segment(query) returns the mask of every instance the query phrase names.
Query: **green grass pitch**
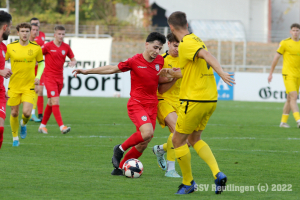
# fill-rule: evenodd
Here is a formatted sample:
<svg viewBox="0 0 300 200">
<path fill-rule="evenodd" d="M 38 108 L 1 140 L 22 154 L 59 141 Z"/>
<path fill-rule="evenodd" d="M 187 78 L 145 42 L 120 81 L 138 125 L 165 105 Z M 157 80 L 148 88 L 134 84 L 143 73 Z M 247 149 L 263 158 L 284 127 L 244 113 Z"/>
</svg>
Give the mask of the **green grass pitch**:
<svg viewBox="0 0 300 200">
<path fill-rule="evenodd" d="M 282 111 L 283 103 L 267 103 L 220 101 L 201 138 L 209 144 L 218 162 L 220 168 L 228 177 L 228 184 L 236 186 L 254 186 L 254 191 L 228 191 L 216 196 L 212 190 L 213 179 L 210 169 L 197 155 L 191 147 L 193 176 L 197 184 L 208 184 L 208 191 L 197 191 L 185 197 L 174 195 L 182 179 L 164 177 L 164 172 L 159 169 L 152 149 L 153 145 L 165 143 L 169 134 L 167 128 L 163 129 L 157 124 L 153 139 L 140 159 L 144 166 L 144 172 L 141 178 L 133 179 L 122 177 L 115 177 L 110 175 L 113 168 L 111 162 L 112 150 L 115 145 L 121 143 L 135 131 L 135 127 L 130 120 L 127 114 L 126 104 L 128 99 L 124 98 L 103 98 L 61 97 L 60 106 L 64 123 L 72 128 L 70 133 L 62 136 L 52 114 L 47 127 L 50 134 L 46 135 L 37 132 L 39 123 L 29 122 L 27 138 L 20 141 L 20 147 L 12 147 L 12 137 L 9 122 L 10 108 L 7 108 L 7 118 L 5 124 L 4 142 L 0 154 L 0 199 L 81 199 L 204 199 L 299 199 L 300 191 L 299 180 L 300 132 L 291 114 L 288 122 L 292 128 L 286 129 L 278 127 Z M 258 191 L 258 184 L 262 186 L 268 185 L 268 192 Z M 176 162 L 177 171 L 181 174 L 180 168 Z M 284 189 L 290 189 L 293 191 L 278 191 Z M 285 184 L 291 184 L 285 188 Z"/>
</svg>

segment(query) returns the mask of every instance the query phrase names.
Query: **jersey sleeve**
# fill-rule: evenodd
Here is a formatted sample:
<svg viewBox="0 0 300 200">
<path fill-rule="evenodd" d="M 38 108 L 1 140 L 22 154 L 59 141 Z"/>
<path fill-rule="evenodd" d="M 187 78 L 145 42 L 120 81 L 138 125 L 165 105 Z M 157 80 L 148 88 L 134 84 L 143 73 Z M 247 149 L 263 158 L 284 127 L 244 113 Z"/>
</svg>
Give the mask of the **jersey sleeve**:
<svg viewBox="0 0 300 200">
<path fill-rule="evenodd" d="M 8 47 L 5 55 L 5 59 L 6 61 L 9 60 L 10 56 L 9 54 L 9 50 Z"/>
<path fill-rule="evenodd" d="M 124 72 L 128 71 L 132 69 L 132 58 L 130 58 L 125 61 L 121 62 L 118 64 L 118 68 L 123 72 Z"/>
<path fill-rule="evenodd" d="M 285 42 L 283 41 L 281 41 L 277 50 L 278 53 L 282 55 L 285 51 Z"/>
<path fill-rule="evenodd" d="M 187 39 L 180 43 L 180 48 L 182 48 L 181 52 L 183 53 L 179 56 L 181 56 L 186 59 L 189 60 L 193 61 L 197 55 L 197 54 L 201 49 L 205 49 L 204 43 L 193 39 Z"/>
<path fill-rule="evenodd" d="M 71 46 L 68 46 L 69 48 L 67 55 L 69 59 L 71 59 L 75 57 L 71 48 L 69 47 Z"/>
<path fill-rule="evenodd" d="M 42 46 L 41 47 L 43 55 L 47 54 L 48 53 L 47 49 L 48 45 L 47 44 L 49 43 L 45 44 Z"/>
<path fill-rule="evenodd" d="M 39 47 L 39 48 L 36 59 L 37 62 L 40 62 L 44 60 L 43 57 L 43 53 L 41 47 Z"/>
</svg>

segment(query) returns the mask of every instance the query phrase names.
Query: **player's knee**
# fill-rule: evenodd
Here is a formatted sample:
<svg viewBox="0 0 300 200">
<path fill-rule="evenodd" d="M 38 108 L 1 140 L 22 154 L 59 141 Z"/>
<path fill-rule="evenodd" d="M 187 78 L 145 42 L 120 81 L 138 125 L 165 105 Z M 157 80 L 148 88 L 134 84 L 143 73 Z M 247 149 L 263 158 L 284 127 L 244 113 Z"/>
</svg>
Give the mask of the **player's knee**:
<svg viewBox="0 0 300 200">
<path fill-rule="evenodd" d="M 13 117 L 18 117 L 18 112 L 16 111 L 11 111 L 12 118 Z"/>
<path fill-rule="evenodd" d="M 146 131 L 142 131 L 142 133 L 141 133 L 144 140 L 147 140 L 152 138 L 154 133 L 154 131 L 152 130 L 144 130 Z"/>
<path fill-rule="evenodd" d="M 27 112 L 22 114 L 27 118 L 29 118 L 31 115 L 32 114 Z"/>
</svg>

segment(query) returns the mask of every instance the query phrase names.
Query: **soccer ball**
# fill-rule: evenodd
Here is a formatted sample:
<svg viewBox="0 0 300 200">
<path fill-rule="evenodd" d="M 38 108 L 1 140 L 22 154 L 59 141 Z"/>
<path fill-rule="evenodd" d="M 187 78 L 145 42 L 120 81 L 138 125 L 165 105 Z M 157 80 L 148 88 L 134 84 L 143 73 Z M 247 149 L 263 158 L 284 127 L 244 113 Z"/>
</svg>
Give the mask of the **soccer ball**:
<svg viewBox="0 0 300 200">
<path fill-rule="evenodd" d="M 128 160 L 124 163 L 124 164 L 122 169 L 124 170 L 124 174 L 126 177 L 133 178 L 138 178 L 142 175 L 143 171 L 143 164 L 137 159 L 130 159 Z"/>
</svg>

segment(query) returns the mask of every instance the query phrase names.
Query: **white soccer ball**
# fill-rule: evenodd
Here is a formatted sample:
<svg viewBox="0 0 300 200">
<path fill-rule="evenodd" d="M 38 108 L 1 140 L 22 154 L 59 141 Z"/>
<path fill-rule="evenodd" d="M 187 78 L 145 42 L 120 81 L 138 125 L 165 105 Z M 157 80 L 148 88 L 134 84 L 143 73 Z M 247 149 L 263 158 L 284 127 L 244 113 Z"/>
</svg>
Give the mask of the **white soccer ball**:
<svg viewBox="0 0 300 200">
<path fill-rule="evenodd" d="M 133 178 L 138 178 L 142 175 L 143 171 L 143 164 L 137 159 L 130 159 L 128 160 L 124 163 L 124 164 L 122 169 L 124 170 L 124 174 L 126 177 Z"/>
</svg>

